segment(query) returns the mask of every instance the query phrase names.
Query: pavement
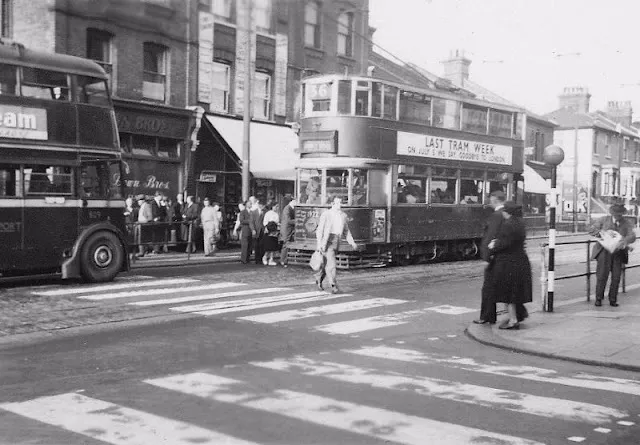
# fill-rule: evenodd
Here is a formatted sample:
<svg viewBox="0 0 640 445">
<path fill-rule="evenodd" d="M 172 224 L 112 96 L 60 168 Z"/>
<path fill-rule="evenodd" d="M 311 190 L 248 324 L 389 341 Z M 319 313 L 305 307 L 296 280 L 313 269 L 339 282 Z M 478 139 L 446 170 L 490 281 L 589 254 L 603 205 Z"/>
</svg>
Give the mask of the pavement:
<svg viewBox="0 0 640 445">
<path fill-rule="evenodd" d="M 556 304 L 553 312 L 544 312 L 539 308 L 529 308 L 530 317 L 521 324 L 519 330 L 499 330 L 500 321 L 494 325 L 484 325 L 470 324 L 466 331 L 467 335 L 483 344 L 513 351 L 545 357 L 572 361 L 584 364 L 609 367 L 640 372 L 640 285 L 629 285 L 626 293 L 620 293 L 618 299 L 619 307 L 611 307 L 605 297 L 602 307 L 595 307 L 593 295 L 590 302 L 584 297 Z"/>
</svg>

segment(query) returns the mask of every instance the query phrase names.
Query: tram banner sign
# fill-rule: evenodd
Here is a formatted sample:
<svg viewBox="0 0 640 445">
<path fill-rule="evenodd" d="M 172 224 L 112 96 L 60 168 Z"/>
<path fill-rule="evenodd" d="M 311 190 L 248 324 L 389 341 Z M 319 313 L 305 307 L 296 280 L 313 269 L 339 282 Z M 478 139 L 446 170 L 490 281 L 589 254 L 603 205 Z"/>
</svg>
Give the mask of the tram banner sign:
<svg viewBox="0 0 640 445">
<path fill-rule="evenodd" d="M 404 132 L 398 131 L 397 136 L 397 154 L 455 161 L 460 161 L 507 165 L 511 165 L 513 150 L 511 146 L 500 145 L 461 139 L 455 139 L 437 136 Z"/>
<path fill-rule="evenodd" d="M 39 108 L 31 108 L 12 105 L 3 105 L 0 105 L 0 137 L 5 138 L 44 140 L 48 140 L 47 123 L 47 110 Z"/>
</svg>

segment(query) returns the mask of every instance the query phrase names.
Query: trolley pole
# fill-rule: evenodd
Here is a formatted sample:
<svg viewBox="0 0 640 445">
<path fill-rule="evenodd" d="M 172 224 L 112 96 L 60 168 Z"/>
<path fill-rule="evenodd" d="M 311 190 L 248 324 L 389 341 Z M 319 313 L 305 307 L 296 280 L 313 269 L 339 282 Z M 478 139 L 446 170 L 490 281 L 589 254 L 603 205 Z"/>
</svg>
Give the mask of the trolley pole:
<svg viewBox="0 0 640 445">
<path fill-rule="evenodd" d="M 552 165 L 551 180 L 551 189 L 550 210 L 548 252 L 549 257 L 548 262 L 547 291 L 547 298 L 543 305 L 543 310 L 547 312 L 553 312 L 554 300 L 555 268 L 556 222 L 556 209 L 558 193 L 557 188 L 557 167 L 564 159 L 564 152 L 561 147 L 554 145 L 549 145 L 544 150 L 543 158 L 546 164 Z"/>
<path fill-rule="evenodd" d="M 244 27 L 246 28 L 246 45 L 244 86 L 243 134 L 242 171 L 242 201 L 248 200 L 250 193 L 250 127 L 252 110 L 251 109 L 251 94 L 252 90 L 251 86 L 253 74 L 251 68 L 252 67 L 251 54 L 252 12 L 251 0 L 244 0 L 246 6 Z"/>
</svg>

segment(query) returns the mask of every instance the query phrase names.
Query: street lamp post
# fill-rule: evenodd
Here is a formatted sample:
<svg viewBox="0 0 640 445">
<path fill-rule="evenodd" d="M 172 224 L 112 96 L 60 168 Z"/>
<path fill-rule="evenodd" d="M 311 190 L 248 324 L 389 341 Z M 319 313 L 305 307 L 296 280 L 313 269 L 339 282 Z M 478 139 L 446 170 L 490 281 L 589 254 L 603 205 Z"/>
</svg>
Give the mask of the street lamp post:
<svg viewBox="0 0 640 445">
<path fill-rule="evenodd" d="M 553 312 L 554 296 L 555 268 L 555 253 L 556 231 L 555 225 L 556 221 L 556 209 L 558 193 L 557 188 L 557 167 L 564 159 L 564 152 L 562 148 L 556 145 L 550 145 L 544 148 L 543 157 L 544 162 L 552 167 L 551 178 L 550 220 L 549 221 L 549 238 L 548 245 L 549 249 L 547 285 L 547 296 L 546 300 L 543 304 L 543 310 L 549 312 Z"/>
</svg>

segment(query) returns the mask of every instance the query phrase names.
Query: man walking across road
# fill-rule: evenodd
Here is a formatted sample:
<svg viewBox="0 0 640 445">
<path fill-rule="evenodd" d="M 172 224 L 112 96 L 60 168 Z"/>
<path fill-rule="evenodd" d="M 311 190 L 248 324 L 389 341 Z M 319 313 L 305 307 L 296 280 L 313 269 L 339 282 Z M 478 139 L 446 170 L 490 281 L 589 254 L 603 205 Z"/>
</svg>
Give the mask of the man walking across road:
<svg viewBox="0 0 640 445">
<path fill-rule="evenodd" d="M 597 259 L 596 276 L 596 297 L 595 306 L 602 306 L 606 286 L 610 273 L 611 275 L 611 280 L 608 297 L 610 305 L 614 307 L 618 306 L 617 298 L 623 265 L 628 263 L 629 245 L 635 242 L 636 238 L 633 225 L 623 217 L 626 212 L 626 208 L 621 204 L 613 204 L 609 210 L 611 215 L 601 218 L 592 225 L 588 233 L 602 239 L 604 232 L 615 231 L 622 237 L 618 245 L 612 254 L 599 243 L 596 243 L 592 252 L 591 259 Z"/>
<path fill-rule="evenodd" d="M 294 239 L 295 223 L 295 208 L 296 202 L 295 198 L 292 198 L 285 206 L 282 212 L 280 220 L 280 226 L 281 236 L 283 243 L 280 256 L 280 262 L 283 267 L 287 267 L 288 263 L 287 259 L 289 246 Z"/>
<path fill-rule="evenodd" d="M 331 202 L 332 208 L 324 212 L 320 217 L 316 231 L 317 245 L 318 250 L 324 254 L 325 258 L 324 265 L 315 273 L 316 285 L 320 290 L 323 290 L 323 281 L 326 276 L 330 284 L 332 293 L 336 294 L 340 292 L 336 281 L 336 252 L 339 248 L 340 240 L 343 235 L 354 250 L 357 246 L 349 229 L 348 225 L 347 216 L 341 209 L 341 203 L 342 199 L 339 197 L 334 197 Z"/>
<path fill-rule="evenodd" d="M 488 246 L 491 241 L 496 238 L 504 219 L 502 215 L 502 209 L 506 200 L 506 195 L 501 191 L 493 191 L 490 196 L 490 204 L 494 211 L 487 219 L 485 226 L 480 248 L 481 258 L 488 263 L 485 268 L 484 276 L 484 280 L 481 292 L 482 298 L 481 303 L 480 318 L 474 321 L 475 324 L 495 323 L 497 318 L 496 307 L 492 275 L 493 269 L 493 259 Z"/>
</svg>

